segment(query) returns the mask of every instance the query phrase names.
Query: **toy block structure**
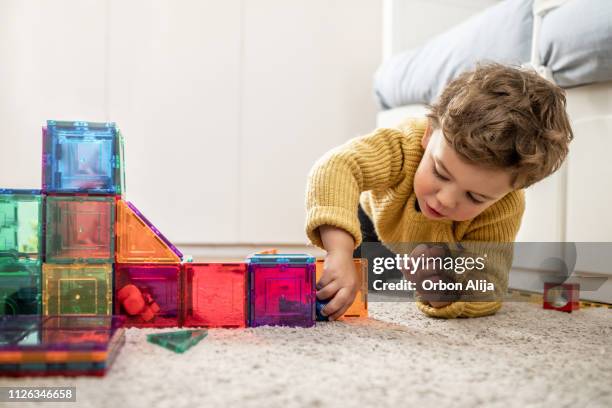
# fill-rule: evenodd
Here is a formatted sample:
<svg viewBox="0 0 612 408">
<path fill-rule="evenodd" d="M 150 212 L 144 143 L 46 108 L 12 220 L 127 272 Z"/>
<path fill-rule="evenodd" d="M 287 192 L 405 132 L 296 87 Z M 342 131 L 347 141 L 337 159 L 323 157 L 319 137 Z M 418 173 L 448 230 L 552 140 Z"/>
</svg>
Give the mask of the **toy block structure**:
<svg viewBox="0 0 612 408">
<path fill-rule="evenodd" d="M 578 310 L 580 306 L 579 295 L 580 291 L 580 287 L 578 283 L 555 283 L 549 282 L 544 284 L 543 303 L 543 309 L 550 309 L 570 313 L 575 310 Z"/>
<path fill-rule="evenodd" d="M 122 327 L 177 327 L 238 328 L 268 325 L 310 327 L 315 324 L 316 297 L 315 284 L 323 264 L 307 254 L 280 254 L 274 249 L 250 257 L 244 262 L 218 263 L 184 263 L 182 254 L 143 214 L 136 206 L 125 199 L 124 138 L 114 122 L 50 121 L 43 127 L 42 190 L 16 190 L 0 189 L 0 374 L 19 375 L 104 375 L 124 340 Z M 206 330 L 189 330 L 181 333 L 158 336 L 151 340 L 181 353 L 205 336 Z M 365 261 L 355 260 L 355 269 L 362 287 L 354 303 L 343 317 L 367 317 L 367 270 Z"/>
<path fill-rule="evenodd" d="M 47 193 L 69 193 L 115 195 L 120 195 L 125 191 L 124 184 L 123 155 L 123 137 L 113 122 L 100 123 L 77 121 L 72 122 L 49 120 L 43 130 L 43 162 L 42 169 L 43 191 Z"/>
<path fill-rule="evenodd" d="M 254 327 L 266 325 L 279 326 L 292 326 L 309 327 L 314 325 L 315 319 L 315 257 L 303 254 L 262 254 L 251 256 L 248 260 L 249 286 L 249 326 Z"/>
<path fill-rule="evenodd" d="M 187 327 L 245 327 L 247 322 L 247 307 L 248 303 L 247 290 L 247 267 L 245 263 L 185 263 L 183 267 L 183 325 Z"/>
<path fill-rule="evenodd" d="M 57 316 L 49 317 L 37 315 L 0 316 L 0 374 L 17 377 L 26 376 L 52 376 L 56 375 L 71 376 L 102 376 L 107 372 L 125 341 L 125 334 L 122 326 L 125 319 L 121 316 L 104 317 L 92 316 L 62 317 Z"/>
<path fill-rule="evenodd" d="M 113 268 L 111 264 L 58 264 L 44 263 L 43 268 L 43 315 L 112 315 L 112 282 Z"/>
<path fill-rule="evenodd" d="M 27 314 L 37 314 L 41 312 L 41 269 L 43 254 L 43 214 L 44 198 L 39 190 L 18 190 L 0 189 L 0 315 Z"/>
<path fill-rule="evenodd" d="M 126 325 L 138 327 L 179 327 L 181 323 L 181 293 L 180 289 L 181 277 L 181 264 L 117 264 L 115 272 L 116 295 L 115 314 L 127 315 Z"/>
<path fill-rule="evenodd" d="M 342 318 L 368 318 L 368 305 L 367 301 L 368 285 L 368 278 L 367 259 L 355 258 L 354 261 L 355 271 L 359 284 L 359 288 L 354 301 L 342 316 Z M 320 259 L 317 259 L 316 264 L 316 282 L 323 276 L 324 260 Z M 319 310 L 328 302 L 319 302 Z"/>
</svg>

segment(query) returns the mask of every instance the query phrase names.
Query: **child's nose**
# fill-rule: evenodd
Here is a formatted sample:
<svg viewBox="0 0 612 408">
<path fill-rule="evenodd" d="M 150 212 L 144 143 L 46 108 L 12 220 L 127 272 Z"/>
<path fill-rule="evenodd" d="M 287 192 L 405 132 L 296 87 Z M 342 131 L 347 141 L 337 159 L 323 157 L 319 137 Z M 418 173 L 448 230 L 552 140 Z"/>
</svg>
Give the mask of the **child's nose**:
<svg viewBox="0 0 612 408">
<path fill-rule="evenodd" d="M 444 188 L 438 191 L 437 197 L 436 197 L 442 208 L 447 209 L 454 209 L 456 202 L 455 195 L 454 191 L 450 188 Z"/>
</svg>

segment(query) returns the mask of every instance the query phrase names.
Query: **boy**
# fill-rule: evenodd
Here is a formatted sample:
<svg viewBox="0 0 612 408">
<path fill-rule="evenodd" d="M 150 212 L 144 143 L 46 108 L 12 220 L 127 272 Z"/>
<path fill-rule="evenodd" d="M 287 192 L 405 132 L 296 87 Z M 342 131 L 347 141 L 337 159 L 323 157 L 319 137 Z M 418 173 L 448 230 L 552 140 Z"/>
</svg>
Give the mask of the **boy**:
<svg viewBox="0 0 612 408">
<path fill-rule="evenodd" d="M 429 107 L 427 118 L 408 120 L 397 129 L 379 129 L 368 135 L 352 140 L 329 152 L 316 163 L 309 176 L 306 203 L 307 210 L 306 231 L 310 241 L 327 251 L 323 275 L 317 284 L 317 298 L 330 300 L 322 312 L 332 320 L 339 318 L 353 301 L 358 286 L 352 263 L 353 250 L 362 243 L 362 229 L 368 224 L 373 225 L 377 237 L 387 245 L 403 242 L 482 242 L 494 243 L 513 242 L 519 229 L 525 203 L 522 189 L 550 175 L 560 167 L 568 152 L 568 146 L 573 137 L 565 107 L 565 96 L 563 90 L 532 72 L 496 64 L 487 64 L 463 74 L 448 84 L 436 103 Z M 495 313 L 501 306 L 500 300 L 483 302 L 447 301 L 419 299 L 416 306 L 427 315 L 447 318 L 484 316 Z M 484 270 L 484 276 L 504 293 L 507 286 L 507 271 Z M 418 247 L 411 255 L 441 256 L 435 248 Z M 430 271 L 419 270 L 418 274 L 445 280 Z M 358 210 L 363 216 L 360 224 Z"/>
</svg>

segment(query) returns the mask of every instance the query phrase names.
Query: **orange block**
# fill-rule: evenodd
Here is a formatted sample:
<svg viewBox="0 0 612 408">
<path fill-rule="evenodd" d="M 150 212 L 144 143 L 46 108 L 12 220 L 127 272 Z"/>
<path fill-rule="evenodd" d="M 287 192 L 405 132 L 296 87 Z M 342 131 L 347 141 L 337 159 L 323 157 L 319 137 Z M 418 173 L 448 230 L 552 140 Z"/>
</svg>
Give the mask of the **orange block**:
<svg viewBox="0 0 612 408">
<path fill-rule="evenodd" d="M 357 317 L 364 318 L 368 317 L 367 295 L 368 291 L 368 278 L 367 259 L 354 259 L 355 271 L 359 280 L 359 285 L 360 289 L 357 293 L 354 302 L 341 317 L 350 317 L 352 318 Z M 324 260 L 320 259 L 316 261 L 316 282 L 320 279 L 323 273 Z"/>
<path fill-rule="evenodd" d="M 177 254 L 175 249 L 171 248 L 160 233 L 152 228 L 150 223 L 134 211 L 133 206 L 122 200 L 117 200 L 117 223 L 116 232 L 117 236 L 116 249 L 116 261 L 119 263 L 180 263 L 181 259 Z"/>
</svg>

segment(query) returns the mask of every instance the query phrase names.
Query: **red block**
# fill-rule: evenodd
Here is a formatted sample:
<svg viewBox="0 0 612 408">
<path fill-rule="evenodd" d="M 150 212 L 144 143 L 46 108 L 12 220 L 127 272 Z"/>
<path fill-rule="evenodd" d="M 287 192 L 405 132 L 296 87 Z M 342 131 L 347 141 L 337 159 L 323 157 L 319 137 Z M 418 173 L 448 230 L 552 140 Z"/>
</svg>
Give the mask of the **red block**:
<svg viewBox="0 0 612 408">
<path fill-rule="evenodd" d="M 127 319 L 125 325 L 127 327 L 180 327 L 180 307 L 181 303 L 180 288 L 180 280 L 181 268 L 180 264 L 117 264 L 115 275 L 115 314 L 125 315 Z"/>
<path fill-rule="evenodd" d="M 184 309 L 183 326 L 192 327 L 245 327 L 247 316 L 247 268 L 245 263 L 190 263 L 183 265 L 184 271 Z"/>
<path fill-rule="evenodd" d="M 543 308 L 567 312 L 571 312 L 579 309 L 579 295 L 580 289 L 578 283 L 565 283 L 561 284 L 555 283 L 544 283 Z"/>
</svg>

